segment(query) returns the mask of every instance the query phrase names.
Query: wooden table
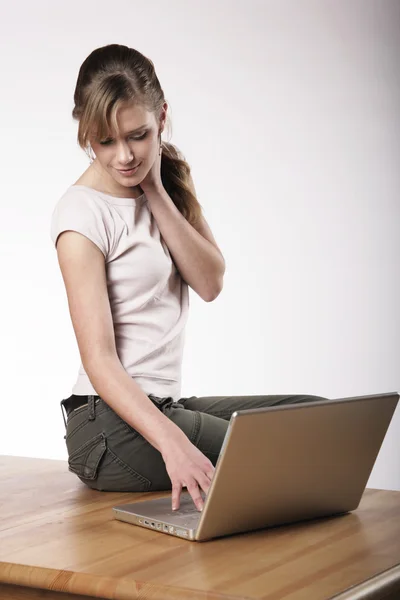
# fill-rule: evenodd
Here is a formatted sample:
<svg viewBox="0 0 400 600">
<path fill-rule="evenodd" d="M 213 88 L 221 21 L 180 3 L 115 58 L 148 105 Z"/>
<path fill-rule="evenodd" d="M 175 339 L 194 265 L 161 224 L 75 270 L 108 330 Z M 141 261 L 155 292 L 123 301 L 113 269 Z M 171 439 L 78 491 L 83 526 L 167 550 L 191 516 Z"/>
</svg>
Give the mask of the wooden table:
<svg viewBox="0 0 400 600">
<path fill-rule="evenodd" d="M 231 536 L 202 543 L 192 542 L 118 521 L 113 516 L 111 506 L 148 497 L 161 497 L 169 493 L 140 494 L 100 492 L 89 489 L 68 471 L 66 461 L 4 456 L 0 456 L 0 598 L 6 600 L 38 599 L 83 600 L 89 598 L 157 600 L 236 600 L 240 599 L 287 600 L 341 600 L 400 599 L 400 492 L 367 489 L 357 511 L 347 515 Z"/>
</svg>

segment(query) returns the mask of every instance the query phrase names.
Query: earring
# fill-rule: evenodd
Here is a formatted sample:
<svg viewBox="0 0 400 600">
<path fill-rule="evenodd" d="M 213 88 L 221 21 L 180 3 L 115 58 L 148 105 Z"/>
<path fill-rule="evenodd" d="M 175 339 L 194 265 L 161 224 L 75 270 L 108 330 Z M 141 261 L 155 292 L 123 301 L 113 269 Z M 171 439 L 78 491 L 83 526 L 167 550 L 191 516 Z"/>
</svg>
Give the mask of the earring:
<svg viewBox="0 0 400 600">
<path fill-rule="evenodd" d="M 88 144 L 85 151 L 89 159 L 91 165 L 92 162 L 93 164 L 94 159 L 94 155 L 93 150 L 90 144 Z"/>
<path fill-rule="evenodd" d="M 162 146 L 161 133 L 160 131 L 159 140 L 160 143 L 159 152 L 160 157 L 162 153 Z"/>
</svg>

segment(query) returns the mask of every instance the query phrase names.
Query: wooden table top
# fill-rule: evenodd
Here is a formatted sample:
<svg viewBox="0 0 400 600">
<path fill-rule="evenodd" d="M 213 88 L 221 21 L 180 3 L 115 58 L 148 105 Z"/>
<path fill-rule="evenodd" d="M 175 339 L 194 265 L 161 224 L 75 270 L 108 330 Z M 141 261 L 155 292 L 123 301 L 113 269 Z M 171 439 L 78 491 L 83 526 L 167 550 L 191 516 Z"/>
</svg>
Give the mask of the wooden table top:
<svg viewBox="0 0 400 600">
<path fill-rule="evenodd" d="M 202 543 L 192 542 L 118 521 L 113 517 L 112 506 L 151 497 L 169 496 L 165 491 L 144 494 L 100 492 L 87 488 L 68 470 L 66 461 L 8 456 L 0 456 L 0 585 L 11 584 L 86 596 L 118 600 L 146 599 L 159 600 L 179 600 L 189 598 L 197 600 L 235 600 L 242 599 L 285 600 L 325 600 L 334 596 L 340 599 L 383 598 L 382 590 L 400 589 L 400 492 L 367 489 L 357 511 L 347 515 L 220 538 Z M 383 584 L 380 595 L 374 595 L 372 590 Z M 348 587 L 360 585 L 349 592 Z"/>
</svg>

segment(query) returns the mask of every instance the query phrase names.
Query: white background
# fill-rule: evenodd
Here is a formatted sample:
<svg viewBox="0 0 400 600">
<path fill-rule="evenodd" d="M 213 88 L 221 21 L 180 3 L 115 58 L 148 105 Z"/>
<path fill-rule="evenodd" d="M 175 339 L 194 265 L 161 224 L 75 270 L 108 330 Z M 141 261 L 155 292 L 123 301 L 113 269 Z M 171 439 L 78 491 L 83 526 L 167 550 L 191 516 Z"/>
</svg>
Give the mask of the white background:
<svg viewBox="0 0 400 600">
<path fill-rule="evenodd" d="M 172 141 L 186 155 L 206 218 L 227 261 L 224 289 L 215 302 L 205 303 L 191 290 L 181 396 L 304 393 L 334 398 L 400 391 L 399 193 L 400 189 L 400 4 L 397 0 L 205 1 L 76 1 L 60 2 L 2 3 L 0 23 L 2 200 L 1 205 L 1 351 L 0 454 L 67 459 L 60 401 L 70 395 L 80 361 L 56 253 L 50 238 L 50 216 L 57 200 L 88 166 L 88 159 L 76 142 L 77 124 L 72 120 L 73 94 L 80 65 L 94 48 L 115 42 L 132 46 L 152 59 L 172 113 Z M 398 406 L 371 476 L 368 486 L 400 490 L 400 410 Z"/>
</svg>

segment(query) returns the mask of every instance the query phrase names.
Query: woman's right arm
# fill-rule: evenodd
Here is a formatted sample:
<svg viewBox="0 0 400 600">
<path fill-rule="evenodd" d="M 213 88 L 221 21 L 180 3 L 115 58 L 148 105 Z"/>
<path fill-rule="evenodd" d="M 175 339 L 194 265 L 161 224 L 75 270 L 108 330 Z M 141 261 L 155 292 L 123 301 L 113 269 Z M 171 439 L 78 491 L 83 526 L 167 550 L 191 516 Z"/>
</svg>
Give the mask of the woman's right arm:
<svg viewBox="0 0 400 600">
<path fill-rule="evenodd" d="M 57 241 L 57 249 L 58 259 L 66 290 L 70 314 L 83 366 L 98 395 L 125 421 L 136 430 L 162 454 L 172 485 L 172 508 L 179 508 L 180 491 L 186 486 L 197 508 L 201 510 L 203 503 L 200 493 L 199 485 L 207 494 L 214 471 L 212 463 L 192 444 L 183 431 L 164 415 L 152 402 L 121 364 L 116 349 L 113 323 L 107 288 L 105 258 L 99 248 L 85 236 L 77 232 L 68 230 L 60 234 Z"/>
</svg>

